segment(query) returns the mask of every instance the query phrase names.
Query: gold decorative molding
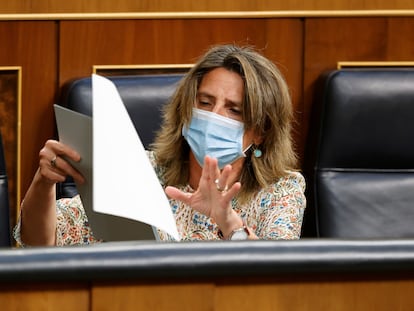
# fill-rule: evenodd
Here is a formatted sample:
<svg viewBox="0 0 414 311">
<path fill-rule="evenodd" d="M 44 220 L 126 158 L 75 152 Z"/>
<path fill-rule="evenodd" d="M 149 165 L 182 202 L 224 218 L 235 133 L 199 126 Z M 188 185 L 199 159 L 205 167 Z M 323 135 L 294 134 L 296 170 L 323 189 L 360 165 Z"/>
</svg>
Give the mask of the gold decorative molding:
<svg viewBox="0 0 414 311">
<path fill-rule="evenodd" d="M 337 69 L 351 68 L 362 67 L 410 67 L 414 67 L 414 61 L 362 61 L 339 61 L 337 64 Z"/>
<path fill-rule="evenodd" d="M 22 83 L 22 67 L 18 66 L 0 66 L 0 77 L 2 72 L 16 72 L 17 76 L 17 80 L 16 99 L 17 99 L 16 106 L 16 119 L 15 128 L 13 129 L 8 128 L 7 130 L 15 130 L 16 136 L 16 147 L 15 151 L 16 155 L 15 161 L 17 162 L 13 166 L 13 176 L 10 176 L 11 171 L 10 166 L 12 165 L 7 165 L 7 154 L 5 154 L 6 158 L 6 165 L 9 169 L 8 174 L 9 185 L 13 185 L 14 189 L 9 189 L 9 194 L 14 196 L 10 198 L 11 209 L 17 213 L 11 216 L 17 218 L 20 212 L 20 205 L 21 191 L 20 187 L 21 181 L 21 123 L 22 105 L 21 101 Z M 4 139 L 5 133 L 1 133 L 3 134 L 3 144 L 5 143 Z"/>
<path fill-rule="evenodd" d="M 234 18 L 248 19 L 255 18 L 279 18 L 294 17 L 298 18 L 307 17 L 391 17 L 414 16 L 414 10 L 411 9 L 407 10 L 292 10 L 270 11 L 214 11 L 192 12 L 142 12 L 108 13 L 56 13 L 6 14 L 0 14 L 0 20 L 97 20 L 142 19 L 209 19 L 213 18 L 217 19 Z"/>
</svg>

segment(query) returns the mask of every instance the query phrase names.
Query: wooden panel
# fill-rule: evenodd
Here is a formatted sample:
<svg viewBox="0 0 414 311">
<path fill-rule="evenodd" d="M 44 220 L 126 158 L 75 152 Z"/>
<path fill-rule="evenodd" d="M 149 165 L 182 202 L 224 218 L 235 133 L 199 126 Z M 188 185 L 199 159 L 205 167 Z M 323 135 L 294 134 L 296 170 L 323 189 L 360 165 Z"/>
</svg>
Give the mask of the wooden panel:
<svg viewBox="0 0 414 311">
<path fill-rule="evenodd" d="M 213 310 L 227 311 L 238 310 L 328 310 L 345 311 L 350 310 L 359 311 L 374 310 L 378 311 L 399 310 L 412 310 L 413 304 L 410 297 L 414 287 L 414 281 L 402 281 L 343 281 L 321 282 L 314 281 L 306 282 L 284 282 L 268 284 L 244 284 L 220 286 L 217 290 L 215 299 L 217 307 Z"/>
<path fill-rule="evenodd" d="M 15 284 L 0 285 L 0 304 L 3 310 L 100 310 L 169 310 L 173 311 L 194 310 L 215 310 L 226 311 L 241 310 L 353 310 L 357 311 L 374 310 L 378 311 L 399 310 L 412 310 L 414 306 L 411 298 L 414 287 L 414 280 L 406 280 L 381 279 L 373 280 L 342 280 L 322 281 L 312 280 L 292 281 L 274 280 L 274 282 L 253 282 L 247 279 L 243 282 L 237 283 L 220 282 L 219 280 L 209 282 L 167 283 L 134 282 L 128 283 L 115 281 L 110 283 L 96 283 L 91 287 L 87 283 L 81 284 L 65 284 L 61 283 L 53 284 L 33 283 L 29 285 Z"/>
<path fill-rule="evenodd" d="M 266 52 L 266 56 L 273 60 L 285 77 L 291 94 L 295 115 L 295 121 L 293 125 L 293 136 L 296 148 L 301 159 L 304 144 L 302 134 L 303 115 L 304 108 L 303 103 L 302 80 L 303 82 L 303 62 L 302 62 L 304 51 L 303 40 L 304 42 L 303 23 L 298 19 L 294 19 L 286 20 L 285 24 L 280 24 L 280 20 L 274 19 L 269 19 L 267 27 L 267 44 L 275 48 L 275 52 L 270 51 Z"/>
<path fill-rule="evenodd" d="M 414 280 L 378 280 L 366 281 L 348 280 L 318 281 L 314 280 L 291 282 L 284 281 L 262 282 L 255 283 L 246 279 L 245 282 L 236 283 L 232 282 L 175 284 L 118 284 L 94 285 L 92 291 L 92 310 L 178 310 L 218 310 L 222 311 L 245 310 L 351 310 L 359 311 L 372 310 L 380 311 L 397 310 L 412 310 L 411 294 L 414 289 Z"/>
<path fill-rule="evenodd" d="M 195 20 L 141 20 L 119 21 L 61 21 L 60 62 L 60 85 L 73 78 L 90 75 L 93 65 L 104 65 L 153 64 L 182 64 L 193 63 L 212 44 L 231 43 L 252 45 L 263 51 L 265 55 L 278 64 L 292 91 L 294 105 L 298 118 L 298 127 L 295 132 L 295 136 L 298 146 L 302 146 L 301 137 L 302 97 L 302 93 L 303 22 L 299 19 L 259 19 Z"/>
<path fill-rule="evenodd" d="M 15 221 L 16 210 L 18 197 L 17 192 L 19 179 L 18 164 L 18 157 L 20 145 L 20 130 L 19 132 L 21 102 L 20 97 L 21 69 L 17 67 L 0 67 L 0 131 L 2 136 L 2 140 L 6 167 L 6 171 L 8 182 L 9 206 L 7 207 L 11 210 L 10 217 L 10 224 Z"/>
<path fill-rule="evenodd" d="M 120 21 L 61 21 L 61 38 L 60 49 L 61 53 L 60 66 L 60 80 L 61 84 L 72 78 L 91 74 L 93 65 L 128 64 L 168 64 L 193 63 L 210 45 L 222 43 L 230 43 L 249 44 L 263 50 L 264 54 L 281 63 L 282 69 L 291 68 L 296 68 L 301 59 L 302 54 L 300 50 L 291 51 L 288 49 L 301 47 L 301 20 L 279 19 L 275 20 L 261 19 L 239 20 L 142 20 Z M 283 56 L 283 63 L 276 57 Z"/>
<path fill-rule="evenodd" d="M 95 284 L 92 289 L 91 300 L 92 298 L 92 311 L 133 310 L 150 310 L 191 311 L 195 310 L 200 311 L 209 311 L 214 310 L 214 285 L 211 283 L 172 283 L 168 284 L 119 284 L 114 286 L 114 284 Z"/>
<path fill-rule="evenodd" d="M 218 280 L 209 282 L 170 283 L 127 283 L 115 281 L 110 283 L 96 283 L 91 287 L 87 283 L 81 284 L 65 284 L 61 283 L 53 284 L 33 283 L 29 285 L 15 284 L 0 285 L 0 304 L 3 310 L 76 310 L 80 311 L 85 310 L 169 310 L 173 311 L 198 310 L 220 311 L 247 310 L 353 310 L 358 311 L 373 310 L 380 311 L 396 310 L 405 311 L 412 310 L 414 306 L 411 298 L 414 287 L 413 280 L 345 280 L 319 281 L 315 280 L 301 281 L 290 281 L 276 280 L 272 282 L 253 282 L 246 279 L 245 282 L 235 283 L 222 282 Z"/>
<path fill-rule="evenodd" d="M 414 61 L 414 41 L 412 35 L 411 35 L 414 31 L 414 18 L 407 18 L 388 18 L 387 21 L 388 28 L 387 31 L 387 51 L 386 60 L 389 61 L 395 60 L 406 61 Z"/>
<path fill-rule="evenodd" d="M 414 29 L 414 19 L 410 18 L 318 18 L 306 20 L 304 82 L 305 106 L 304 112 L 305 112 L 303 128 L 306 130 L 309 126 L 308 123 L 314 95 L 314 88 L 317 78 L 326 70 L 336 69 L 338 61 L 414 61 L 414 40 L 412 40 L 412 32 Z M 308 134 L 305 131 L 304 137 Z"/>
<path fill-rule="evenodd" d="M 53 112 L 51 108 L 57 88 L 57 47 L 56 40 L 57 32 L 56 22 L 20 22 L 0 22 L 0 37 L 2 41 L 0 48 L 0 66 L 20 66 L 22 74 L 22 108 L 21 131 L 21 163 L 16 164 L 21 166 L 21 193 L 25 192 L 37 167 L 38 152 L 46 139 L 52 137 L 54 132 L 54 125 Z"/>
<path fill-rule="evenodd" d="M 0 285 L 0 302 L 1 310 L 13 311 L 16 310 L 34 311 L 41 310 L 49 310 L 70 311 L 74 310 L 79 311 L 88 311 L 90 306 L 89 295 L 90 291 L 88 285 L 54 284 L 42 284 L 34 283 L 30 285 L 14 284 Z"/>
<path fill-rule="evenodd" d="M 0 4 L 0 12 L 9 13 L 62 13 L 77 12 L 81 13 L 92 12 L 157 12 L 167 11 L 171 12 L 178 11 L 237 11 L 268 10 L 356 10 L 401 9 L 414 9 L 414 3 L 410 0 L 381 0 L 359 1 L 340 0 L 296 1 L 274 0 L 200 0 L 196 1 L 192 0 L 142 0 L 138 1 L 134 0 L 90 0 L 86 1 L 82 0 L 63 1 L 59 0 L 33 0 L 29 1 L 2 1 Z"/>
</svg>

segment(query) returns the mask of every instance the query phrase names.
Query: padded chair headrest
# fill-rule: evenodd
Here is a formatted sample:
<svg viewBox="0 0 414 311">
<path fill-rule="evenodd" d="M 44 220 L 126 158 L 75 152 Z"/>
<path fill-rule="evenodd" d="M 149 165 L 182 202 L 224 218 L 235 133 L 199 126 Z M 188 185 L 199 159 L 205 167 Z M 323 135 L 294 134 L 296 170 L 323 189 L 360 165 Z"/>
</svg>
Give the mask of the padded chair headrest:
<svg viewBox="0 0 414 311">
<path fill-rule="evenodd" d="M 372 70 L 368 69 L 348 70 L 342 70 L 331 73 L 326 81 L 324 99 L 323 97 L 325 111 L 322 111 L 323 132 L 320 132 L 323 148 L 319 148 L 319 160 L 317 164 L 319 168 L 350 168 L 383 169 L 399 169 L 414 168 L 414 70 L 404 69 L 396 69 Z"/>
</svg>

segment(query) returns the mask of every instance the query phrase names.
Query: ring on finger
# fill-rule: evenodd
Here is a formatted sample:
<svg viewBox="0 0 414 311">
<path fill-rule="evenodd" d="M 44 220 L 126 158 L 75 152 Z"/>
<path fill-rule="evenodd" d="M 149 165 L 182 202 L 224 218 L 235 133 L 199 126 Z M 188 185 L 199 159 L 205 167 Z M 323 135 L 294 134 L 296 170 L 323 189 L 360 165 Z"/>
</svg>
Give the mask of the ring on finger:
<svg viewBox="0 0 414 311">
<path fill-rule="evenodd" d="M 219 179 L 217 179 L 219 178 L 215 179 L 214 184 L 215 182 L 216 187 L 219 192 L 224 192 L 228 190 L 228 185 L 227 185 L 223 188 L 220 187 L 219 183 Z"/>
<path fill-rule="evenodd" d="M 57 158 L 56 154 L 50 161 L 51 166 L 54 168 L 56 168 L 57 167 L 56 162 Z"/>
</svg>

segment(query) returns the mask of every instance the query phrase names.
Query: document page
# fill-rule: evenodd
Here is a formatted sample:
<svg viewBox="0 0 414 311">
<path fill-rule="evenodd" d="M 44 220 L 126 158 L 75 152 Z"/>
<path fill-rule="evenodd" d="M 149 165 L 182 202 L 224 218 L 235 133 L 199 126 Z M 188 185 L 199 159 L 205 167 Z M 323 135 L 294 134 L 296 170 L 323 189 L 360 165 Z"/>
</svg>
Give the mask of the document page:
<svg viewBox="0 0 414 311">
<path fill-rule="evenodd" d="M 163 230 L 177 240 L 180 240 L 173 214 L 165 193 L 148 158 L 145 150 L 119 94 L 114 84 L 109 79 L 96 75 L 92 75 L 93 109 L 93 118 L 78 113 L 59 106 L 55 106 L 55 112 L 60 140 L 77 150 L 81 155 L 82 160 L 78 163 L 72 163 L 87 179 L 86 183 L 77 187 L 94 235 L 98 238 L 108 241 L 131 240 L 142 240 L 158 238 L 155 228 Z"/>
</svg>

